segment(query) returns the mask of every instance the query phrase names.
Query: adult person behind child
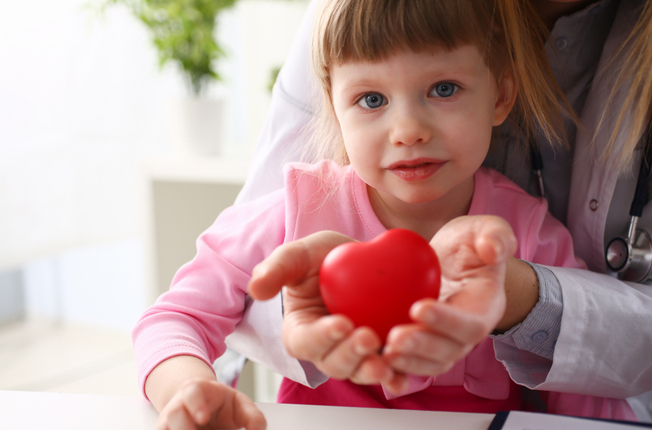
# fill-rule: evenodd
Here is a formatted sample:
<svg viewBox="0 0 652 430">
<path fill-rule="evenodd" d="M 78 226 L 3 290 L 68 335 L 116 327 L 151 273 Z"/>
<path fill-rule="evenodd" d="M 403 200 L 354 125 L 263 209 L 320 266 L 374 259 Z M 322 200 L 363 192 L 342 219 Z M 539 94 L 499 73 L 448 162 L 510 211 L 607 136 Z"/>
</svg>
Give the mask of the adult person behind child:
<svg viewBox="0 0 652 430">
<path fill-rule="evenodd" d="M 513 381 L 533 389 L 625 398 L 652 390 L 652 361 L 648 358 L 652 345 L 652 286 L 621 281 L 607 274 L 604 253 L 607 242 L 617 236 L 627 236 L 630 217 L 628 212 L 642 155 L 641 137 L 650 120 L 652 49 L 652 0 L 595 0 L 573 1 L 515 0 L 513 13 L 522 14 L 522 19 L 531 19 L 530 5 L 550 31 L 545 47 L 553 77 L 580 120 L 578 125 L 566 117 L 567 147 L 560 148 L 541 136 L 536 136 L 543 160 L 543 183 L 552 214 L 569 228 L 574 239 L 576 254 L 586 262 L 590 271 L 536 266 L 526 273 L 513 271 L 509 265 L 506 285 L 507 315 L 496 327 L 507 330 L 493 341 L 497 357 L 505 363 Z M 243 202 L 282 186 L 281 165 L 303 157 L 303 147 L 310 136 L 305 132 L 318 109 L 308 66 L 309 14 L 277 81 L 268 119 L 256 149 L 250 177 L 237 201 Z M 286 324 L 286 346 L 295 357 L 312 362 L 320 369 L 364 383 L 378 382 L 368 373 L 370 357 L 353 358 L 328 354 L 335 343 L 328 341 L 327 324 Z M 440 374 L 469 345 L 462 345 L 445 359 L 436 354 L 441 341 L 436 335 L 439 326 L 433 323 L 429 337 L 398 330 L 389 338 L 395 355 L 388 357 L 392 372 Z M 536 195 L 538 182 L 515 154 L 502 152 L 488 156 L 487 164 L 500 170 L 525 189 Z M 285 283 L 315 269 L 329 248 L 324 246 L 313 253 L 310 267 L 286 276 Z M 527 44 L 514 35 L 516 61 L 528 55 Z M 638 226 L 652 232 L 652 211 L 646 206 Z M 259 287 L 255 294 L 267 298 L 281 285 Z M 500 130 L 505 141 L 524 138 L 512 129 Z M 437 315 L 434 307 L 426 303 L 414 313 Z M 649 419 L 649 411 L 634 402 L 633 406 L 641 418 Z M 300 255 L 296 247 L 282 250 L 284 258 Z M 546 73 L 546 64 L 542 62 L 541 73 Z M 275 266 L 268 260 L 266 268 Z M 322 237 L 324 243 L 333 238 Z"/>
</svg>

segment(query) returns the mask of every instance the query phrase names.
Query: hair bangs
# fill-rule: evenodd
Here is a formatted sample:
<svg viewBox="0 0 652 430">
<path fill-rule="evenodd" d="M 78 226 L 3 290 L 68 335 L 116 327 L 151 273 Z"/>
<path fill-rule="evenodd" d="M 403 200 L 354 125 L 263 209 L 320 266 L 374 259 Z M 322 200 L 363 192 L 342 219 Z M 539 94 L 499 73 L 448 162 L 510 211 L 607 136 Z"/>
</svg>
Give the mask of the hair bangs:
<svg viewBox="0 0 652 430">
<path fill-rule="evenodd" d="M 474 2 L 463 2 L 447 0 L 345 0 L 343 1 L 327 1 L 326 7 L 331 8 L 330 19 L 322 24 L 321 37 L 322 67 L 329 67 L 334 64 L 351 61 L 378 61 L 386 58 L 399 49 L 408 49 L 419 52 L 437 47 L 452 49 L 463 44 L 473 43 L 482 48 L 484 44 L 480 41 L 486 39 L 491 32 L 491 11 L 486 7 L 494 2 L 486 0 L 478 0 Z"/>
</svg>

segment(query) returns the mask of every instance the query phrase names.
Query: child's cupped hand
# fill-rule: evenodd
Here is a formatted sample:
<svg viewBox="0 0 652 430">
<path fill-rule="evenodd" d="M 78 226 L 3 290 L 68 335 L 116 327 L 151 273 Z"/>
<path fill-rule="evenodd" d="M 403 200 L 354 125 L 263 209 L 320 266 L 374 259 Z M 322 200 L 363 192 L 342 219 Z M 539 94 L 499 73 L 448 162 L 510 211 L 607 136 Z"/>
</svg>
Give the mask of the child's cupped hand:
<svg viewBox="0 0 652 430">
<path fill-rule="evenodd" d="M 228 386 L 213 380 L 197 378 L 189 381 L 180 389 L 176 393 L 161 411 L 156 430 L 184 430 L 207 429 L 231 429 L 264 430 L 266 426 L 265 418 L 252 401 L 245 395 Z"/>
<path fill-rule="evenodd" d="M 500 218 L 491 216 L 465 216 L 451 221 L 436 234 L 431 243 L 438 255 L 442 269 L 442 285 L 440 301 L 425 299 L 414 304 L 410 313 L 416 324 L 397 326 L 390 332 L 384 350 L 380 352 L 382 342 L 372 330 L 362 327 L 355 329 L 351 321 L 341 315 L 329 315 L 319 293 L 319 269 L 324 258 L 335 246 L 353 240 L 336 232 L 320 232 L 280 247 L 255 268 L 249 288 L 252 298 L 263 300 L 271 298 L 285 286 L 284 303 L 283 342 L 290 355 L 298 359 L 310 361 L 326 375 L 339 379 L 347 379 L 360 384 L 383 384 L 393 393 L 401 393 L 407 386 L 407 374 L 435 376 L 445 372 L 466 355 L 495 328 L 504 313 L 506 300 L 504 286 L 506 261 L 516 251 L 516 240 L 509 224 Z"/>
</svg>

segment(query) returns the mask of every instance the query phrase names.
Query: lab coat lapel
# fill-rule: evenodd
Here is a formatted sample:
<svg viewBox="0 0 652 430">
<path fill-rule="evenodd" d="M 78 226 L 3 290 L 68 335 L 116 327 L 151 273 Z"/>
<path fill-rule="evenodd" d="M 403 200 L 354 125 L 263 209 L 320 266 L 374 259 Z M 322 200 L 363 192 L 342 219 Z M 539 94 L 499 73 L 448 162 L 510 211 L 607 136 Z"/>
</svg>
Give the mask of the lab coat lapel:
<svg viewBox="0 0 652 430">
<path fill-rule="evenodd" d="M 582 127 L 578 127 L 568 210 L 568 227 L 572 234 L 577 254 L 586 262 L 591 271 L 605 272 L 604 247 L 604 231 L 611 200 L 619 175 L 612 158 L 603 163 L 600 158 L 608 143 L 618 117 L 620 108 L 629 90 L 629 81 L 621 86 L 615 98 L 610 104 L 610 114 L 605 117 L 602 132 L 598 133 L 593 144 L 593 132 L 596 128 L 600 119 L 600 114 L 609 101 L 610 92 L 617 80 L 617 65 L 622 64 L 622 58 L 613 58 L 635 21 L 634 14 L 639 1 L 622 1 L 620 5 L 607 41 L 603 50 L 590 93 L 588 94 L 581 118 Z M 629 128 L 627 122 L 631 119 L 628 115 L 615 143 L 614 154 L 620 153 Z"/>
</svg>

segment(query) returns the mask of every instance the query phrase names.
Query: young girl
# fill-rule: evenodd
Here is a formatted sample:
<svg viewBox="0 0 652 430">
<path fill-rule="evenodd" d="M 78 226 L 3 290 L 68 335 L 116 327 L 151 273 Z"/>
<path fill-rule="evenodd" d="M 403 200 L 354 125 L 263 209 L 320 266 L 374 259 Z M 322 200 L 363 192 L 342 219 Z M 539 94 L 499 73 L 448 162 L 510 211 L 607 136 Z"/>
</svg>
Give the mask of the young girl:
<svg viewBox="0 0 652 430">
<path fill-rule="evenodd" d="M 199 238 L 197 257 L 178 271 L 170 291 L 145 313 L 133 333 L 141 384 L 166 423 L 181 422 L 184 429 L 219 418 L 221 424 L 261 426 L 245 399 L 234 400 L 237 419 L 225 415 L 224 396 L 235 394 L 214 382 L 211 363 L 225 351 L 225 338 L 235 331 L 230 344 L 251 358 L 286 376 L 279 393 L 279 402 L 480 412 L 525 409 L 520 388 L 511 381 L 503 364 L 495 359 L 492 342 L 487 338 L 454 367 L 436 378 L 412 374 L 400 393 L 391 385 L 362 385 L 326 378 L 312 366 L 292 360 L 282 348 L 280 334 L 283 312 L 279 297 L 272 301 L 251 303 L 246 293 L 254 268 L 278 247 L 327 229 L 366 242 L 389 228 L 409 228 L 429 240 L 453 220 L 465 215 L 494 215 L 508 221 L 518 241 L 516 257 L 540 264 L 581 268 L 586 266 L 574 257 L 571 238 L 563 226 L 548 214 L 545 200 L 532 198 L 499 173 L 481 167 L 490 145 L 493 128 L 504 122 L 518 99 L 517 92 L 538 98 L 543 111 L 529 113 L 521 102 L 512 119 L 530 129 L 533 116 L 542 132 L 554 137 L 554 103 L 544 77 L 524 77 L 528 69 L 511 63 L 498 0 L 439 0 L 323 0 L 313 42 L 313 66 L 325 91 L 325 112 L 331 132 L 322 134 L 324 148 L 332 160 L 313 165 L 299 164 L 285 166 L 285 188 L 251 203 L 231 207 Z M 635 418 L 625 401 L 558 393 L 545 393 L 549 412 L 627 419 Z M 443 280 L 444 296 L 454 297 L 456 288 Z M 445 272 L 451 269 L 446 255 L 440 256 Z M 358 354 L 373 354 L 372 348 Z"/>
</svg>

